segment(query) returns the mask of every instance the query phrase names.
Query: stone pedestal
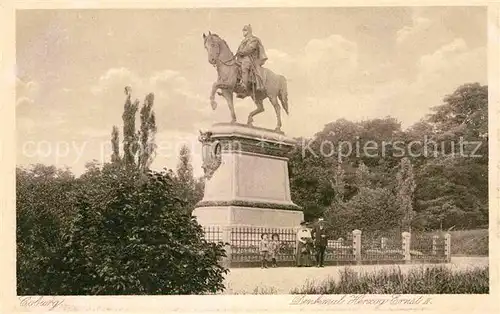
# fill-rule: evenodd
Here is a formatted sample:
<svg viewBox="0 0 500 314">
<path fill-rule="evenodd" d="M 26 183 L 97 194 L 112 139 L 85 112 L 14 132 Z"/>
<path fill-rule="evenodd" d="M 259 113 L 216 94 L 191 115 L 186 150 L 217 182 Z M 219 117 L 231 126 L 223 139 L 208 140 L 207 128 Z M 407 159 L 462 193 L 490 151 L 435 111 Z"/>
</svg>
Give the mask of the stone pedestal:
<svg viewBox="0 0 500 314">
<path fill-rule="evenodd" d="M 204 167 L 206 174 L 204 198 L 198 204 L 193 214 L 202 226 L 244 226 L 277 228 L 296 227 L 303 219 L 303 214 L 299 206 L 293 203 L 290 196 L 290 189 L 287 153 L 294 147 L 295 142 L 281 133 L 265 129 L 250 127 L 240 124 L 234 124 L 220 123 L 213 126 L 210 131 L 199 136 L 203 146 Z"/>
</svg>

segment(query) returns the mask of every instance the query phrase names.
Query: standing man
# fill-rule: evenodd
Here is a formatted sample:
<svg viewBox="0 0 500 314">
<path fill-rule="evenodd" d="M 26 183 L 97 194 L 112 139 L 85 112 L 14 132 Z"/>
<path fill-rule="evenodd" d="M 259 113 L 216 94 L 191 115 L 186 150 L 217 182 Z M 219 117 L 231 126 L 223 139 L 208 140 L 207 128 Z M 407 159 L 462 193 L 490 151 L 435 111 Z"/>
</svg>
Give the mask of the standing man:
<svg viewBox="0 0 500 314">
<path fill-rule="evenodd" d="M 244 99 L 244 95 L 248 92 L 249 88 L 248 84 L 250 72 L 253 67 L 255 71 L 257 91 L 263 88 L 261 72 L 260 74 L 261 67 L 266 61 L 268 59 L 264 48 L 260 39 L 253 35 L 251 25 L 249 24 L 243 27 L 243 33 L 244 37 L 236 53 L 237 61 L 241 63 L 242 78 L 241 79 L 240 88 L 242 92 L 237 96 Z"/>
<path fill-rule="evenodd" d="M 318 223 L 314 228 L 312 234 L 312 239 L 313 237 L 316 253 L 316 257 L 317 267 L 324 267 L 324 257 L 328 241 L 327 235 L 326 232 L 324 225 L 324 221 L 323 217 L 318 219 Z"/>
</svg>

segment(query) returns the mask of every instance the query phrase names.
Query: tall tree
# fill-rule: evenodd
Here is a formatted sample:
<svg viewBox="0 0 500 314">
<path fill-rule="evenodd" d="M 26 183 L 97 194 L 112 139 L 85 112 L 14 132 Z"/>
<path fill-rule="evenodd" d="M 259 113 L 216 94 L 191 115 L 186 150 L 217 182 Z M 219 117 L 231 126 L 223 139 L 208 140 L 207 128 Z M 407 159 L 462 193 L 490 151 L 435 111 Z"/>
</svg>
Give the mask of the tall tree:
<svg viewBox="0 0 500 314">
<path fill-rule="evenodd" d="M 436 229 L 441 227 L 446 228 L 454 226 L 459 229 L 482 226 L 488 222 L 488 187 L 487 166 L 480 163 L 475 158 L 461 158 L 454 156 L 446 156 L 428 160 L 418 171 L 416 176 L 418 184 L 415 193 L 415 209 L 418 213 L 418 221 L 421 226 L 428 229 Z"/>
<path fill-rule="evenodd" d="M 428 116 L 428 120 L 437 131 L 436 139 L 444 145 L 445 149 L 443 153 L 459 155 L 469 157 L 474 154 L 472 157 L 482 164 L 488 164 L 488 87 L 476 83 L 471 84 L 465 84 L 457 88 L 452 94 L 448 95 L 444 98 L 443 104 L 433 108 L 434 113 Z M 462 145 L 463 141 L 469 142 L 474 142 L 481 145 L 471 144 Z"/>
<path fill-rule="evenodd" d="M 191 153 L 189 148 L 187 145 L 183 145 L 179 152 L 179 161 L 177 167 L 177 175 L 180 181 L 181 182 L 190 185 L 194 183 L 193 168 L 191 161 Z"/>
<path fill-rule="evenodd" d="M 430 229 L 447 228 L 454 226 L 458 228 L 473 228 L 477 226 L 484 226 L 488 221 L 488 87 L 475 83 L 461 85 L 452 93 L 443 99 L 443 103 L 433 109 L 433 113 L 428 116 L 425 122 L 430 125 L 433 131 L 431 138 L 437 144 L 439 154 L 426 157 L 423 164 L 417 169 L 417 187 L 415 191 L 415 208 L 418 213 L 418 222 L 422 227 Z"/>
<path fill-rule="evenodd" d="M 356 181 L 358 188 L 367 187 L 371 186 L 370 177 L 370 171 L 369 169 L 361 159 L 356 170 Z"/>
<path fill-rule="evenodd" d="M 141 124 L 139 134 L 138 133 L 140 148 L 140 152 L 138 160 L 139 169 L 144 171 L 148 170 L 155 156 L 156 148 L 155 137 L 157 129 L 156 124 L 155 114 L 153 110 L 154 98 L 154 94 L 150 93 L 146 97 L 143 105 L 140 112 L 140 118 Z"/>
<path fill-rule="evenodd" d="M 177 167 L 177 179 L 180 185 L 180 196 L 183 201 L 185 205 L 184 208 L 187 213 L 191 213 L 194 208 L 196 202 L 195 189 L 195 180 L 193 172 L 193 167 L 191 161 L 191 153 L 189 148 L 187 145 L 183 145 L 179 152 L 179 161 Z"/>
<path fill-rule="evenodd" d="M 442 133 L 451 131 L 458 132 L 463 130 L 462 128 L 466 126 L 466 133 L 473 137 L 477 138 L 487 136 L 488 130 L 488 87 L 477 83 L 469 83 L 458 87 L 452 94 L 446 96 L 442 104 L 431 109 L 435 112 L 428 117 L 429 122 L 433 123 L 438 132 Z"/>
<path fill-rule="evenodd" d="M 304 218 L 306 221 L 310 221 L 321 216 L 325 208 L 330 205 L 334 198 L 334 192 L 331 181 L 334 169 L 332 160 L 328 160 L 320 154 L 316 156 L 308 151 L 305 147 L 309 147 L 309 143 L 298 141 L 299 145 L 289 154 L 289 168 L 291 191 L 291 196 L 295 203 L 303 208 Z M 318 152 L 317 148 L 313 148 L 314 152 Z"/>
<path fill-rule="evenodd" d="M 402 217 L 401 226 L 404 230 L 411 232 L 411 223 L 413 218 L 415 214 L 413 208 L 413 204 L 415 187 L 415 183 L 413 171 L 413 167 L 409 158 L 405 157 L 401 159 L 400 165 L 400 169 L 396 175 L 397 193 L 397 204 Z"/>
<path fill-rule="evenodd" d="M 131 101 L 131 89 L 128 85 L 125 89 L 126 99 L 124 107 L 124 111 L 122 116 L 123 122 L 123 158 L 120 157 L 119 146 L 119 132 L 116 126 L 113 127 L 111 140 L 112 146 L 112 155 L 111 157 L 112 163 L 116 164 L 123 160 L 124 166 L 130 169 L 137 168 L 144 172 L 148 170 L 155 156 L 157 146 L 155 142 L 155 137 L 157 130 L 155 114 L 153 110 L 154 100 L 154 94 L 151 93 L 146 96 L 140 111 L 140 129 L 136 132 L 135 122 L 137 113 L 139 106 L 139 101 L 135 100 L 133 104 Z"/>
<path fill-rule="evenodd" d="M 338 163 L 334 176 L 333 185 L 335 192 L 335 200 L 339 203 L 344 201 L 345 187 L 345 172 L 342 167 L 342 163 Z"/>
<path fill-rule="evenodd" d="M 117 164 L 115 163 L 119 163 L 121 159 L 120 157 L 119 146 L 119 134 L 118 127 L 114 126 L 113 125 L 111 142 L 112 146 L 112 151 L 111 162 Z"/>
<path fill-rule="evenodd" d="M 123 122 L 123 159 L 126 167 L 134 167 L 136 163 L 135 159 L 138 148 L 137 138 L 135 125 L 136 115 L 138 108 L 139 104 L 139 100 L 136 99 L 132 104 L 131 99 L 131 87 L 125 87 L 126 100 L 124 106 L 124 111 L 122 116 Z"/>
</svg>

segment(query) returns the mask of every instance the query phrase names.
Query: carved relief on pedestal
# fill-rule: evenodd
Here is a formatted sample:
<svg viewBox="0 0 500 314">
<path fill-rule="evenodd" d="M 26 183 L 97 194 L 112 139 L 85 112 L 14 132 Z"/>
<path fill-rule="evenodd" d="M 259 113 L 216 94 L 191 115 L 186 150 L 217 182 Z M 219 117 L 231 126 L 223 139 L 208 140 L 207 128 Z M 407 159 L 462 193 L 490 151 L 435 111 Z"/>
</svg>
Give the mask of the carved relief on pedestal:
<svg viewBox="0 0 500 314">
<path fill-rule="evenodd" d="M 204 176 L 206 180 L 210 180 L 214 173 L 219 167 L 221 163 L 221 157 L 222 147 L 220 143 L 212 138 L 212 132 L 200 132 L 199 140 L 202 144 L 202 167 L 204 171 Z"/>
</svg>

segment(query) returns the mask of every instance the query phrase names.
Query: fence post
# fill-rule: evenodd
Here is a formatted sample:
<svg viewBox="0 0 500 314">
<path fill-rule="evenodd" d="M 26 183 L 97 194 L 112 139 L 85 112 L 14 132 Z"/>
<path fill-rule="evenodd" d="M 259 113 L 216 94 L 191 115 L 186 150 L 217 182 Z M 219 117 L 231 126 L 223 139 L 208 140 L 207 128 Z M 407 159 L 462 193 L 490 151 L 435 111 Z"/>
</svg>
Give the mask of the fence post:
<svg viewBox="0 0 500 314">
<path fill-rule="evenodd" d="M 223 226 L 222 229 L 222 241 L 224 244 L 226 255 L 226 256 L 223 260 L 223 265 L 228 268 L 231 266 L 231 252 L 232 254 L 231 245 L 231 234 L 232 230 L 231 226 Z"/>
<path fill-rule="evenodd" d="M 446 262 L 451 262 L 451 235 L 450 233 L 446 233 L 445 236 L 445 244 L 444 253 L 446 258 Z"/>
<path fill-rule="evenodd" d="M 380 241 L 381 240 L 380 246 L 381 244 L 381 250 L 382 250 L 386 249 L 387 243 L 387 239 L 388 241 L 387 237 L 381 237 Z"/>
<path fill-rule="evenodd" d="M 293 252 L 294 252 L 295 261 L 294 265 L 296 265 L 299 252 L 298 251 L 298 242 L 297 237 L 298 231 L 302 228 L 299 226 L 295 226 L 293 229 L 294 235 L 295 245 L 294 243 L 294 248 Z"/>
<path fill-rule="evenodd" d="M 405 262 L 408 263 L 411 261 L 410 247 L 411 239 L 411 234 L 408 232 L 403 232 L 402 235 L 402 246 L 404 257 Z"/>
<path fill-rule="evenodd" d="M 438 235 L 434 235 L 432 239 L 432 255 L 437 255 L 437 244 L 439 237 Z"/>
<path fill-rule="evenodd" d="M 361 234 L 362 234 L 361 230 L 360 230 L 357 229 L 352 231 L 353 237 L 353 252 L 357 264 L 361 264 Z"/>
</svg>

